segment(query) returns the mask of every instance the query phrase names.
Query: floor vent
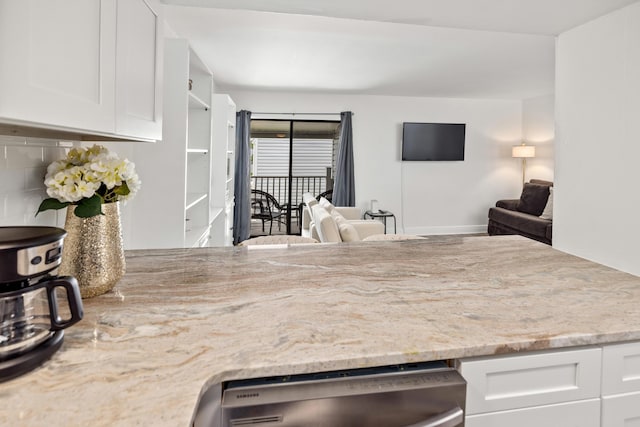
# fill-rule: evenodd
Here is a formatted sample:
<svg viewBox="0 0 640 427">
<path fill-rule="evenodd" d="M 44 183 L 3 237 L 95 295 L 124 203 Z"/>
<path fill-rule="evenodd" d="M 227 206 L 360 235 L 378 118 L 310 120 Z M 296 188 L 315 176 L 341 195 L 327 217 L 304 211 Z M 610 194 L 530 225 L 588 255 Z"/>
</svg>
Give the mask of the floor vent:
<svg viewBox="0 0 640 427">
<path fill-rule="evenodd" d="M 256 417 L 237 419 L 230 420 L 231 426 L 246 426 L 259 425 L 269 423 L 281 423 L 284 418 L 280 415 L 278 416 L 270 416 Z"/>
</svg>

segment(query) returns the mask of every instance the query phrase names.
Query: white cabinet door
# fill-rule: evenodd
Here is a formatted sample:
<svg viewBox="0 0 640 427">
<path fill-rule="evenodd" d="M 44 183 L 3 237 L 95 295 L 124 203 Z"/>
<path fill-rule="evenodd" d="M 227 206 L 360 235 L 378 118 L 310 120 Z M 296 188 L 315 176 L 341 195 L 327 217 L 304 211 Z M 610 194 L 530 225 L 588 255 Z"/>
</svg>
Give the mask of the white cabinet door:
<svg viewBox="0 0 640 427">
<path fill-rule="evenodd" d="M 603 347 L 603 372 L 602 395 L 604 396 L 623 393 L 640 392 L 640 343 L 636 342 L 622 344 L 610 345 Z"/>
<path fill-rule="evenodd" d="M 603 351 L 602 414 L 602 427 L 640 427 L 640 343 L 635 342 L 604 346 Z"/>
<path fill-rule="evenodd" d="M 25 125 L 49 125 L 77 129 L 89 129 L 99 132 L 113 133 L 115 120 L 115 33 L 116 5 L 114 0 L 0 0 L 0 121 Z"/>
<path fill-rule="evenodd" d="M 161 8 L 157 0 L 119 0 L 117 5 L 116 92 L 116 134 L 145 139 L 160 140 L 162 135 L 162 29 Z"/>
<path fill-rule="evenodd" d="M 466 410 L 469 415 L 587 399 L 600 397 L 601 365 L 601 348 L 588 348 L 586 349 L 554 351 L 535 353 L 465 359 L 459 361 L 461 374 L 468 381 Z"/>
<path fill-rule="evenodd" d="M 640 427 L 640 393 L 631 393 L 627 394 L 608 397 L 603 397 L 602 402 L 602 427 Z"/>
<path fill-rule="evenodd" d="M 497 412 L 477 415 L 467 416 L 465 420 L 465 427 L 588 427 L 600 427 L 600 399 L 589 400 L 528 408 Z"/>
</svg>

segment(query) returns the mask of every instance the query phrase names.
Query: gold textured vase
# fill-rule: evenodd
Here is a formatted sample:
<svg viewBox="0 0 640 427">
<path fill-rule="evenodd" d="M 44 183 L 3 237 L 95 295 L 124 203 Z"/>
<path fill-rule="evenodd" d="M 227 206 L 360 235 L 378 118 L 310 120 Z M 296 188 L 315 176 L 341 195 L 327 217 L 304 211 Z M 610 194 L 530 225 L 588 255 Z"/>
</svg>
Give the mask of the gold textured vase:
<svg viewBox="0 0 640 427">
<path fill-rule="evenodd" d="M 69 275 L 77 278 L 82 298 L 89 298 L 103 294 L 112 289 L 125 273 L 125 261 L 122 238 L 119 203 L 102 204 L 102 215 L 86 218 L 77 217 L 73 212 L 73 205 L 67 209 L 65 228 L 68 234 L 64 240 L 62 262 L 59 269 L 60 275 Z"/>
</svg>

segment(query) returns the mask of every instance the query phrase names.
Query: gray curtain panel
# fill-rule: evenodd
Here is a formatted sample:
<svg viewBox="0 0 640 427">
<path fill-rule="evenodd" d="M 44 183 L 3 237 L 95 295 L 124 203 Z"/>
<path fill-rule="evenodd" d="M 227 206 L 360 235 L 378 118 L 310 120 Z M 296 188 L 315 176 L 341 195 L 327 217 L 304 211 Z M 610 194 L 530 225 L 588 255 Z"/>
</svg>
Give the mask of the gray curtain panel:
<svg viewBox="0 0 640 427">
<path fill-rule="evenodd" d="M 339 145 L 339 151 L 337 159 L 332 199 L 332 203 L 337 206 L 355 206 L 355 188 L 354 173 L 353 150 L 352 121 L 352 112 L 341 112 L 341 131 Z"/>
<path fill-rule="evenodd" d="M 250 238 L 250 199 L 251 195 L 249 170 L 250 166 L 250 133 L 251 111 L 242 110 L 237 112 L 236 123 L 236 142 L 234 183 L 235 199 L 235 205 L 233 223 L 233 231 L 234 245 Z"/>
</svg>

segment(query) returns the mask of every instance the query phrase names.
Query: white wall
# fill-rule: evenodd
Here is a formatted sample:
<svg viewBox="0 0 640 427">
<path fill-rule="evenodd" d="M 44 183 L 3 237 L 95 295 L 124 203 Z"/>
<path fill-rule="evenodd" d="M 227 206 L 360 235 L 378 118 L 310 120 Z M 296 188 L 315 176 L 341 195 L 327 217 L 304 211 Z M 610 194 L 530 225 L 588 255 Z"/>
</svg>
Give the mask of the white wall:
<svg viewBox="0 0 640 427">
<path fill-rule="evenodd" d="M 640 169 L 637 164 L 640 157 L 640 15 L 640 2 L 629 6 L 562 34 L 558 37 L 556 64 L 556 194 L 554 210 L 554 247 L 579 256 L 635 274 L 640 276 L 640 228 L 639 224 L 640 198 Z"/>
<path fill-rule="evenodd" d="M 536 158 L 527 159 L 526 168 L 526 179 L 528 180 L 532 178 L 553 181 L 554 177 L 554 137 L 555 133 L 554 102 L 555 100 L 553 95 L 547 95 L 523 100 L 523 139 L 528 144 L 536 146 Z"/>
<path fill-rule="evenodd" d="M 5 136 L 0 136 L 0 226 L 34 225 L 59 226 L 64 225 L 64 212 L 60 215 L 55 211 L 47 211 L 35 216 L 41 201 L 47 196 L 44 185 L 44 178 L 47 166 L 53 161 L 64 157 L 66 143 L 42 139 Z"/>
<path fill-rule="evenodd" d="M 366 210 L 371 199 L 379 200 L 379 208 L 395 212 L 398 222 L 398 232 L 424 234 L 486 232 L 487 210 L 499 199 L 520 196 L 520 163 L 511 157 L 511 147 L 522 140 L 522 102 L 510 100 L 483 100 L 323 94 L 297 94 L 269 92 L 230 91 L 238 108 L 256 112 L 281 113 L 337 113 L 348 110 L 354 112 L 353 123 L 357 205 Z M 467 123 L 465 162 L 400 162 L 402 125 L 403 121 Z"/>
</svg>

